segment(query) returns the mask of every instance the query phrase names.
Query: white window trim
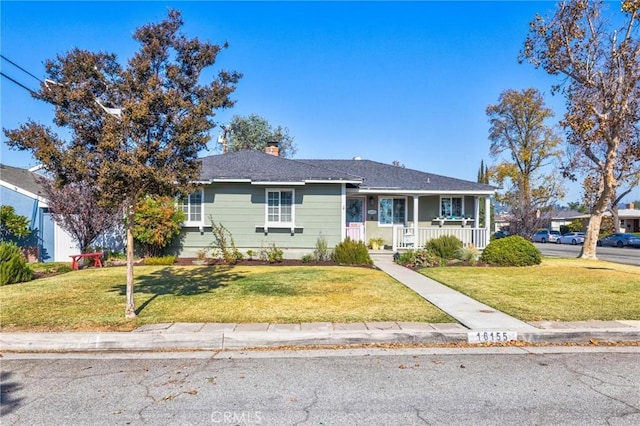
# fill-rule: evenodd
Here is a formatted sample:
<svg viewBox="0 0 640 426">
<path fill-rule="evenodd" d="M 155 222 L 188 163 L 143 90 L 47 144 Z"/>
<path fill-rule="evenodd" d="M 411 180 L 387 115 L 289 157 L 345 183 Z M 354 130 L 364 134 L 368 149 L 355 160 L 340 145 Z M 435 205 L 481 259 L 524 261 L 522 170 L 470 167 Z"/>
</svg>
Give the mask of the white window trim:
<svg viewBox="0 0 640 426">
<path fill-rule="evenodd" d="M 403 222 L 404 220 L 403 226 L 406 226 L 408 219 L 408 200 L 406 196 L 396 196 L 390 195 L 392 196 L 378 196 L 378 227 L 391 227 L 401 225 L 393 223 L 388 224 L 384 224 L 380 222 L 381 216 L 380 211 L 381 213 L 381 201 L 384 199 L 389 199 L 393 200 L 398 199 L 404 199 L 405 205 L 404 217 Z M 392 210 L 392 216 L 393 214 L 393 208 Z"/>
<path fill-rule="evenodd" d="M 295 228 L 295 189 L 291 188 L 265 188 L 265 228 Z M 282 221 L 272 222 L 274 221 L 269 221 L 269 200 L 268 196 L 269 192 L 278 192 L 282 193 L 283 191 L 292 193 L 291 214 L 291 221 L 284 222 Z"/>
<path fill-rule="evenodd" d="M 201 221 L 189 221 L 190 214 L 189 214 L 192 210 L 192 206 L 190 198 L 191 193 L 187 195 L 187 200 L 189 208 L 188 207 L 189 212 L 184 214 L 186 215 L 185 221 L 183 224 L 184 227 L 190 227 L 197 226 L 199 227 L 204 225 L 204 189 L 200 189 L 200 190 L 192 192 L 194 193 L 199 191 L 201 199 L 200 208 L 200 213 Z M 180 206 L 181 208 L 183 200 L 182 199 L 178 201 L 181 203 Z"/>
<path fill-rule="evenodd" d="M 457 196 L 451 195 L 447 195 L 445 196 L 440 196 L 439 204 L 438 209 L 438 217 L 448 218 L 450 216 L 444 216 L 442 210 L 442 200 L 445 199 L 449 199 L 451 200 L 451 204 L 453 204 L 452 200 L 455 198 L 461 199 L 461 217 L 466 217 L 465 214 L 465 199 L 464 195 Z"/>
</svg>

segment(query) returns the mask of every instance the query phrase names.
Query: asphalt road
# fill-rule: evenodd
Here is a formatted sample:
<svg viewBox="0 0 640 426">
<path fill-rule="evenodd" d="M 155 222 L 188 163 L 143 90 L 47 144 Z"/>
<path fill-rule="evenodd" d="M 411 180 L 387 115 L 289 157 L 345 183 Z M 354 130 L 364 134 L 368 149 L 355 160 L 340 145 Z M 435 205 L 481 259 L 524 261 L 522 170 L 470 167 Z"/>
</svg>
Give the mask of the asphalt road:
<svg viewBox="0 0 640 426">
<path fill-rule="evenodd" d="M 2 425 L 139 425 L 401 425 L 435 424 L 440 425 L 562 425 L 640 425 L 640 347 L 592 348 L 552 348 L 556 353 L 545 353 L 545 348 L 483 348 L 472 350 L 415 349 L 401 350 L 322 351 L 226 353 L 166 354 L 80 355 L 4 355 L 2 362 Z"/>
<path fill-rule="evenodd" d="M 609 247 L 597 247 L 596 252 L 597 259 L 619 263 L 640 266 L 640 248 L 627 247 L 623 248 Z M 540 250 L 543 256 L 558 257 L 578 257 L 582 247 L 579 245 L 570 245 L 551 243 L 533 243 Z"/>
</svg>

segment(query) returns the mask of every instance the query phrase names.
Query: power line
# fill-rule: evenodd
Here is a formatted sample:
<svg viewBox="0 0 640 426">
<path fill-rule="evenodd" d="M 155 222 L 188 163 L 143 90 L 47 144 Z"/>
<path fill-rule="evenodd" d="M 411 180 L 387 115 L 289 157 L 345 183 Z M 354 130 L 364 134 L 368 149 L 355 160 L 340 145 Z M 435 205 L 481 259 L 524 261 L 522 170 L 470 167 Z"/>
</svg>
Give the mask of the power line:
<svg viewBox="0 0 640 426">
<path fill-rule="evenodd" d="M 37 93 L 26 86 L 9 76 L 5 74 L 3 73 L 5 72 L 0 71 L 0 75 L 6 78 L 14 83 L 19 86 L 30 92 L 33 96 L 34 95 L 36 94 Z"/>
<path fill-rule="evenodd" d="M 4 56 L 5 55 L 0 54 L 0 57 L 16 67 L 24 72 L 38 81 L 42 83 L 42 80 L 22 67 Z"/>
</svg>

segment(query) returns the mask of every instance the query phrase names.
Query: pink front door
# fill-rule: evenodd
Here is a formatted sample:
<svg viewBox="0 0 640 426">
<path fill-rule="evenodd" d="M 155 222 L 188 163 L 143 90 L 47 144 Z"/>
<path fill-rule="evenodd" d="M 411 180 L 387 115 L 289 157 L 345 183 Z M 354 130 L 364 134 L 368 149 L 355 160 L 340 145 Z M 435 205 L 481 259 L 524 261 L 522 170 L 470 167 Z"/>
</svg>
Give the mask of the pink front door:
<svg viewBox="0 0 640 426">
<path fill-rule="evenodd" d="M 365 241 L 365 198 L 359 197 L 346 197 L 346 212 L 345 216 L 346 226 L 346 236 L 355 241 Z"/>
</svg>

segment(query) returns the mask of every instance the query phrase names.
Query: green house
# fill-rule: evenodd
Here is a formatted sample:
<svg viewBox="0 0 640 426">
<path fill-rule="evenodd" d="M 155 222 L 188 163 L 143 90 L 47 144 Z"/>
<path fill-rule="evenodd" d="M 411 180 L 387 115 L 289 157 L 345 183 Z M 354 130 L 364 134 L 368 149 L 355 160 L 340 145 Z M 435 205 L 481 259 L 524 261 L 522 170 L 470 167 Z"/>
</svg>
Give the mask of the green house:
<svg viewBox="0 0 640 426">
<path fill-rule="evenodd" d="M 181 237 L 174 249 L 182 257 L 194 257 L 198 251 L 212 243 L 212 221 L 229 229 L 237 247 L 244 253 L 249 249 L 257 251 L 273 244 L 284 251 L 284 258 L 298 258 L 313 251 L 320 236 L 324 237 L 331 248 L 347 237 L 366 242 L 370 239 L 381 238 L 386 248 L 395 250 L 424 246 L 427 240 L 446 234 L 455 235 L 468 245 L 484 248 L 489 240 L 489 230 L 485 224 L 489 224 L 490 199 L 497 189 L 489 185 L 447 177 L 357 158 L 349 160 L 310 160 L 281 158 L 271 146 L 271 153 L 256 151 L 243 151 L 203 157 L 199 183 L 202 188 L 180 201 L 187 218 Z M 481 202 L 485 205 L 485 218 L 479 218 Z"/>
</svg>

